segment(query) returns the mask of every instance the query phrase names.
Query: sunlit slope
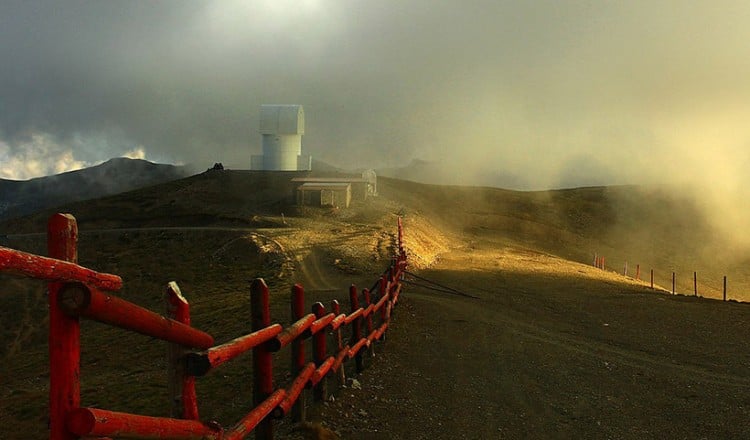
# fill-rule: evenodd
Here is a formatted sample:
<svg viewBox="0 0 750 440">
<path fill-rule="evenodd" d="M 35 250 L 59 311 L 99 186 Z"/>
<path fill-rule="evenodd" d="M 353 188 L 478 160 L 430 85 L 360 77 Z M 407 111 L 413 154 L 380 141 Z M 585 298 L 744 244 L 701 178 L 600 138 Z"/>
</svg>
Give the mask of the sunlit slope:
<svg viewBox="0 0 750 440">
<path fill-rule="evenodd" d="M 656 283 L 671 289 L 671 273 L 677 272 L 677 292 L 693 293 L 693 272 L 698 271 L 699 295 L 721 297 L 722 276 L 727 274 L 729 281 L 729 298 L 750 300 L 750 280 L 747 269 L 747 253 L 731 247 L 731 242 L 716 232 L 700 208 L 693 194 L 681 192 L 677 188 L 656 186 L 650 187 L 627 186 L 582 188 L 534 192 L 522 192 L 491 188 L 431 185 L 381 178 L 379 184 L 380 193 L 401 203 L 405 210 L 422 214 L 446 230 L 472 240 L 527 247 L 583 263 L 592 263 L 595 254 L 606 256 L 608 269 L 623 272 L 627 261 L 629 275 L 634 276 L 638 264 L 641 268 L 641 278 L 648 279 L 650 269 L 654 269 Z"/>
<path fill-rule="evenodd" d="M 446 233 L 461 234 L 462 239 L 482 240 L 531 248 L 583 263 L 593 262 L 595 254 L 606 256 L 609 269 L 623 272 L 627 261 L 629 275 L 635 275 L 636 266 L 640 264 L 642 279 L 654 268 L 656 284 L 671 288 L 671 273 L 676 271 L 678 292 L 692 292 L 693 271 L 698 271 L 699 294 L 717 297 L 721 295 L 722 275 L 728 275 L 730 298 L 744 298 L 743 293 L 750 290 L 750 277 L 747 272 L 748 253 L 731 247 L 731 241 L 714 230 L 700 207 L 700 198 L 677 188 L 662 186 L 643 187 L 633 186 L 597 187 L 535 192 L 522 192 L 491 188 L 429 185 L 385 178 L 379 178 L 380 204 L 392 202 L 398 204 L 407 215 L 411 212 L 421 213 L 435 227 Z M 82 229 L 134 227 L 188 226 L 280 227 L 285 219 L 301 213 L 294 205 L 294 185 L 289 182 L 295 173 L 228 171 L 210 172 L 152 187 L 100 199 L 66 205 L 58 209 L 75 214 Z M 42 232 L 51 210 L 4 224 L 0 232 Z M 356 222 L 378 215 L 369 205 L 355 203 L 355 207 L 335 214 Z M 328 215 L 323 212 L 311 212 L 313 216 Z"/>
</svg>

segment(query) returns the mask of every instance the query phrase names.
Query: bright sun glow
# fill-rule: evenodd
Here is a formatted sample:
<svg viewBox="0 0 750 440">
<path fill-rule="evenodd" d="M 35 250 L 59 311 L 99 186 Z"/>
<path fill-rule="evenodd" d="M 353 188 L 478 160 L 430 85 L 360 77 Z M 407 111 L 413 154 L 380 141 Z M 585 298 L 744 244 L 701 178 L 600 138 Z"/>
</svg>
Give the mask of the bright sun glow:
<svg viewBox="0 0 750 440">
<path fill-rule="evenodd" d="M 143 146 L 138 146 L 133 149 L 123 154 L 122 157 L 133 159 L 145 159 L 146 155 L 145 150 Z"/>
</svg>

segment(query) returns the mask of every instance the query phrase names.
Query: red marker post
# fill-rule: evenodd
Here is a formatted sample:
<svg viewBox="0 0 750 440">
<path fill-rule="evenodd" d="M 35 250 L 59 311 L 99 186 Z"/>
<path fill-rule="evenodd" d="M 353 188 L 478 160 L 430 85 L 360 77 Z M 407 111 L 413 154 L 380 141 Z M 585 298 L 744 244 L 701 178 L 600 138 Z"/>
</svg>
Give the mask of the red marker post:
<svg viewBox="0 0 750 440">
<path fill-rule="evenodd" d="M 273 379 L 272 354 L 263 343 L 253 348 L 253 404 L 256 408 L 273 394 Z M 269 297 L 269 290 L 263 279 L 259 278 L 252 281 L 250 294 L 251 304 L 251 328 L 253 332 L 261 330 L 271 325 Z M 255 429 L 256 440 L 273 440 L 273 422 L 265 413 Z"/>
<path fill-rule="evenodd" d="M 66 414 L 80 407 L 80 324 L 78 316 L 69 316 L 59 307 L 58 297 L 64 283 L 51 281 L 48 285 L 49 317 L 49 353 L 50 371 L 49 411 L 50 440 L 76 440 L 78 436 L 69 432 L 66 426 Z M 77 245 L 78 231 L 76 219 L 71 214 L 55 214 L 48 220 L 48 253 L 50 257 L 68 262 L 77 263 Z"/>
</svg>

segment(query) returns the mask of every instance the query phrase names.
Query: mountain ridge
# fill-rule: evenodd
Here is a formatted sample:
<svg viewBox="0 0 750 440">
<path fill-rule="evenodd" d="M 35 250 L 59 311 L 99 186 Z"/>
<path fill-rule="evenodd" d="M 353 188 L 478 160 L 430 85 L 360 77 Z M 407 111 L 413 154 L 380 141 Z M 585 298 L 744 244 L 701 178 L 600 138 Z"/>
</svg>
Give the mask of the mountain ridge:
<svg viewBox="0 0 750 440">
<path fill-rule="evenodd" d="M 0 179 L 0 220 L 10 219 L 73 202 L 99 198 L 170 181 L 189 176 L 191 173 L 187 167 L 167 164 L 160 164 L 140 159 L 114 158 L 95 166 L 48 176 L 34 178 L 27 180 L 18 180 Z"/>
</svg>

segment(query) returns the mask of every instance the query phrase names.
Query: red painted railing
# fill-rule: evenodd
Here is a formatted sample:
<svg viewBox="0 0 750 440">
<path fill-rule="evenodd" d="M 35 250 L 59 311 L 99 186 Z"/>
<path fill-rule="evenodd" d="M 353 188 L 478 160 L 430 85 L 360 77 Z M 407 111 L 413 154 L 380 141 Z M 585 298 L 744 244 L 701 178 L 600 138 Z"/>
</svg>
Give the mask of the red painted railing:
<svg viewBox="0 0 750 440">
<path fill-rule="evenodd" d="M 370 290 L 365 289 L 360 293 L 353 284 L 350 288 L 350 314 L 341 313 L 338 301 L 332 301 L 330 313 L 321 302 L 314 304 L 311 313 L 304 313 L 304 289 L 300 284 L 292 287 L 292 324 L 285 328 L 280 324 L 271 322 L 268 287 L 262 279 L 253 280 L 250 291 L 252 332 L 215 347 L 212 335 L 190 326 L 189 305 L 174 281 L 167 286 L 167 318 L 108 293 L 122 288 L 122 279 L 115 275 L 100 273 L 77 265 L 77 224 L 72 215 L 57 214 L 51 217 L 48 226 L 49 258 L 0 247 L 0 272 L 8 272 L 49 281 L 50 334 L 49 339 L 50 371 L 50 440 L 86 438 L 195 439 L 243 439 L 254 430 L 256 439 L 273 439 L 273 420 L 291 415 L 294 421 L 305 420 L 305 400 L 301 398 L 304 388 L 312 388 L 314 401 L 326 400 L 328 376 L 335 375 L 341 384 L 345 380 L 344 361 L 355 359 L 357 373 L 363 369 L 363 351 L 384 337 L 401 290 L 401 280 L 407 264 L 401 218 L 398 222 L 398 251 L 391 264 Z M 172 417 L 155 417 L 80 407 L 80 321 L 82 317 L 147 335 L 170 342 L 170 375 L 169 392 L 173 399 Z M 253 408 L 234 426 L 226 429 L 213 422 L 200 422 L 194 380 L 251 349 L 253 353 Z M 276 388 L 273 382 L 273 353 L 287 347 L 292 347 L 292 382 L 285 388 Z M 312 340 L 312 361 L 306 361 L 304 342 L 307 338 Z M 345 345 L 341 330 L 349 325 L 350 339 Z M 337 344 L 331 348 L 326 345 L 328 333 L 332 333 Z"/>
</svg>

